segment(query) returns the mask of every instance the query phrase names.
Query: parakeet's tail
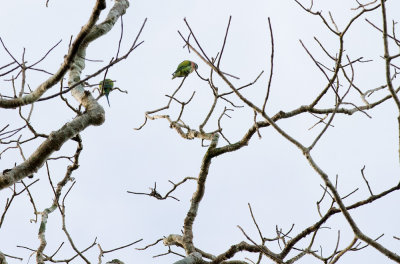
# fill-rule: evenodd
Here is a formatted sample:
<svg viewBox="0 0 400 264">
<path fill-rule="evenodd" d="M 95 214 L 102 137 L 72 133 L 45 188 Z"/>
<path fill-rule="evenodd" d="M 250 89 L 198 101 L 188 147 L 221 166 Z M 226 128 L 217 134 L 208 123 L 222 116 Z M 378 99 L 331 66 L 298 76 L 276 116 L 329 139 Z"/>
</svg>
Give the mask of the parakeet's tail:
<svg viewBox="0 0 400 264">
<path fill-rule="evenodd" d="M 109 99 L 107 94 L 105 95 L 109 106 L 110 107 Z"/>
<path fill-rule="evenodd" d="M 176 77 L 173 73 L 173 75 L 172 79 L 176 78 Z"/>
</svg>

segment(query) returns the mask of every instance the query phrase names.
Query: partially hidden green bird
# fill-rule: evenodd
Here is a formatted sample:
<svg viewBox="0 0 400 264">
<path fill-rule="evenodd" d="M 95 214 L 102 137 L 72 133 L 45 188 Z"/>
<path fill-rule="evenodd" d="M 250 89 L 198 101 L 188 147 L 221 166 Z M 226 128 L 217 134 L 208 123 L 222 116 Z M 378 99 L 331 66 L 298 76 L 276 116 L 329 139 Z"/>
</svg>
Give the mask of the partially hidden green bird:
<svg viewBox="0 0 400 264">
<path fill-rule="evenodd" d="M 104 86 L 102 80 L 99 84 L 99 87 L 101 91 L 106 97 L 108 104 L 110 107 L 109 98 L 109 94 L 112 89 L 114 85 L 114 82 L 110 79 L 105 79 L 104 82 Z"/>
<path fill-rule="evenodd" d="M 173 75 L 172 79 L 173 79 L 177 77 L 185 77 L 187 76 L 195 70 L 199 69 L 197 64 L 193 62 L 188 60 L 185 60 L 179 64 L 176 70 L 172 75 Z"/>
<path fill-rule="evenodd" d="M 118 259 L 114 259 L 110 261 L 105 264 L 123 264 L 125 263 Z"/>
</svg>

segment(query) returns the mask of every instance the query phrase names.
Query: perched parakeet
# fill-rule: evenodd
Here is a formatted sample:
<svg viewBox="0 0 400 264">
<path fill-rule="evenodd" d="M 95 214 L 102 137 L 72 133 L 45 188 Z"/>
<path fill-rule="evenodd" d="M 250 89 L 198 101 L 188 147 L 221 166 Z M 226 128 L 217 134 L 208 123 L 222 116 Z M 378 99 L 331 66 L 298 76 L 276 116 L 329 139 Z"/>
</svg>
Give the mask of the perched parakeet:
<svg viewBox="0 0 400 264">
<path fill-rule="evenodd" d="M 103 82 L 102 80 L 99 84 L 99 87 L 102 92 L 106 97 L 109 107 L 110 105 L 108 96 L 114 85 L 114 82 L 110 79 L 105 79 L 104 81 L 104 85 L 103 87 Z"/>
<path fill-rule="evenodd" d="M 124 262 L 123 262 L 118 259 L 114 259 L 110 261 L 105 264 L 124 264 Z"/>
<path fill-rule="evenodd" d="M 177 77 L 185 77 L 191 73 L 195 70 L 197 70 L 198 66 L 197 64 L 191 61 L 187 60 L 185 60 L 179 64 L 176 70 L 172 75 L 173 75 L 172 79 L 176 78 Z"/>
</svg>

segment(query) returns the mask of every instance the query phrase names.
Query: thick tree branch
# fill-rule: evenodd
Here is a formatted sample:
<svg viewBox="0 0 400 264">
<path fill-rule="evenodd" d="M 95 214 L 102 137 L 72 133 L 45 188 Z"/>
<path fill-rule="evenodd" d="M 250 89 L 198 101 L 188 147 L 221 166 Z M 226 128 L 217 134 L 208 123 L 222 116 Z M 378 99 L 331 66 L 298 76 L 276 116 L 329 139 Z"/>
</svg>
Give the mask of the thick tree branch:
<svg viewBox="0 0 400 264">
<path fill-rule="evenodd" d="M 99 17 L 102 10 L 106 8 L 105 0 L 97 0 L 89 20 L 86 25 L 82 27 L 81 31 L 79 32 L 72 45 L 63 63 L 56 73 L 44 82 L 37 87 L 34 91 L 27 95 L 18 98 L 12 99 L 0 99 L 0 108 L 14 108 L 25 105 L 30 104 L 38 100 L 46 91 L 52 87 L 62 79 L 66 72 L 70 69 L 81 46 L 81 45 L 92 29 Z"/>
<path fill-rule="evenodd" d="M 49 137 L 36 149 L 26 161 L 11 169 L 3 171 L 0 175 L 0 190 L 5 188 L 22 179 L 38 171 L 49 157 L 53 153 L 61 148 L 63 144 L 91 125 L 97 126 L 102 125 L 105 119 L 104 110 L 91 95 L 90 92 L 84 90 L 82 84 L 76 87 L 72 90 L 72 94 L 87 110 L 84 114 L 78 116 L 72 121 L 66 124 L 58 130 L 51 133 Z M 70 69 L 69 80 L 70 87 L 75 83 L 80 81 L 80 75 L 85 66 L 84 59 L 89 42 L 108 32 L 114 24 L 117 18 L 125 13 L 125 9 L 129 7 L 129 2 L 126 0 L 121 0 L 115 1 L 115 5 L 111 10 L 105 22 L 93 28 L 93 24 L 98 18 L 100 10 L 105 8 L 104 1 L 99 0 L 96 4 L 94 11 L 88 24 L 84 26 L 70 50 L 74 50 L 74 59 Z M 81 35 L 89 38 L 80 40 Z"/>
<path fill-rule="evenodd" d="M 197 182 L 197 189 L 193 195 L 190 208 L 184 221 L 183 244 L 185 250 L 188 255 L 195 252 L 195 248 L 193 244 L 193 229 L 192 229 L 194 221 L 197 215 L 198 209 L 201 201 L 204 195 L 205 189 L 205 184 L 208 174 L 209 168 L 211 164 L 211 161 L 213 157 L 213 152 L 217 145 L 219 137 L 218 134 L 215 133 L 206 153 L 203 158 L 202 164 L 200 170 Z"/>
<path fill-rule="evenodd" d="M 173 263 L 175 264 L 196 264 L 205 263 L 202 259 L 201 253 L 195 252 L 188 255 L 188 256 L 183 259 L 180 260 L 176 262 Z"/>
</svg>

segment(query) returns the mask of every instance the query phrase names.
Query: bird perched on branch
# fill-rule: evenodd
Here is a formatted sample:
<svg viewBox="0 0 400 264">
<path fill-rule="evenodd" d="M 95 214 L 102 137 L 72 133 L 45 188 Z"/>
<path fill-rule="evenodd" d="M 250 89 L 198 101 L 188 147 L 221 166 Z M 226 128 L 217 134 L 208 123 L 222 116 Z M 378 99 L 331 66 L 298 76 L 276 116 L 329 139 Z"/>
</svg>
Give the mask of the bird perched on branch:
<svg viewBox="0 0 400 264">
<path fill-rule="evenodd" d="M 114 259 L 110 261 L 105 264 L 124 264 L 124 262 L 123 262 L 118 259 Z"/>
<path fill-rule="evenodd" d="M 187 76 L 195 70 L 197 70 L 198 66 L 197 64 L 191 61 L 187 60 L 185 60 L 179 64 L 176 70 L 172 75 L 173 75 L 172 79 L 176 78 L 177 77 L 185 77 Z"/>
<path fill-rule="evenodd" d="M 109 94 L 112 89 L 114 85 L 114 82 L 110 79 L 105 79 L 104 82 L 104 86 L 102 80 L 99 84 L 99 87 L 101 91 L 106 97 L 108 104 L 110 107 L 109 98 Z"/>
</svg>

